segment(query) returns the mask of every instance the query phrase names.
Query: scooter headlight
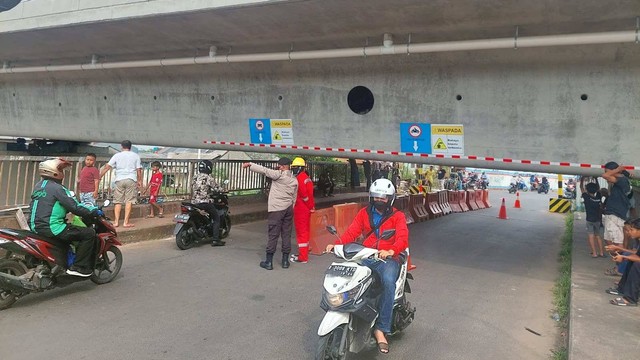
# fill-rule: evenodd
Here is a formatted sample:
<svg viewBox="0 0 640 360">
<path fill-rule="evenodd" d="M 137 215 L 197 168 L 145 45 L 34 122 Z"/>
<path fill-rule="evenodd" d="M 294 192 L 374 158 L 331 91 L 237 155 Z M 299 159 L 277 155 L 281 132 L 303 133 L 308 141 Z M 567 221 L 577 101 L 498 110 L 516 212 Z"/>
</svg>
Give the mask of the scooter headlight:
<svg viewBox="0 0 640 360">
<path fill-rule="evenodd" d="M 364 284 L 360 284 L 352 289 L 347 291 L 335 294 L 331 294 L 325 290 L 324 295 L 325 302 L 332 308 L 336 308 L 353 303 L 357 297 L 361 290 Z"/>
</svg>

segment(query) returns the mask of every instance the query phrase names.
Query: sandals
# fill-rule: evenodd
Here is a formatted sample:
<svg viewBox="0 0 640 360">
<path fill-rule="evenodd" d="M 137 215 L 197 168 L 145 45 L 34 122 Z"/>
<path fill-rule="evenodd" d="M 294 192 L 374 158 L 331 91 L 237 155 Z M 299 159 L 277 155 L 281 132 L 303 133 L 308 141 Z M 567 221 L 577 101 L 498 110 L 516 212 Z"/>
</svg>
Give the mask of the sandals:
<svg viewBox="0 0 640 360">
<path fill-rule="evenodd" d="M 604 274 L 608 276 L 622 276 L 622 274 L 621 274 L 617 271 L 616 267 L 612 268 L 611 268 L 604 271 Z"/>
<path fill-rule="evenodd" d="M 618 297 L 618 298 L 611 300 L 610 299 L 610 304 L 618 306 L 630 306 L 634 307 L 637 306 L 637 303 L 630 302 L 626 301 L 623 297 Z"/>
<path fill-rule="evenodd" d="M 378 351 L 382 354 L 388 354 L 389 352 L 389 344 L 387 343 L 379 342 L 377 343 L 378 349 Z"/>
<path fill-rule="evenodd" d="M 620 295 L 620 294 L 616 288 L 608 288 L 610 289 L 606 289 L 605 292 L 611 295 Z"/>
</svg>

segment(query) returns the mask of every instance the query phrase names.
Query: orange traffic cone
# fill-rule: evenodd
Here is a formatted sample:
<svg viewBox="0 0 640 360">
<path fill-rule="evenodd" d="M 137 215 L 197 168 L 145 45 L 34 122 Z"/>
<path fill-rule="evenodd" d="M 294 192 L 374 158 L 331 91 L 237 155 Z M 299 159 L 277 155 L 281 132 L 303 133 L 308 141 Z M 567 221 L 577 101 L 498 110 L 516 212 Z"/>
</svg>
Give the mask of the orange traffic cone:
<svg viewBox="0 0 640 360">
<path fill-rule="evenodd" d="M 519 197 L 519 192 L 516 192 L 516 199 L 514 204 L 514 208 L 519 208 L 517 209 L 521 208 L 521 205 Z"/>
<path fill-rule="evenodd" d="M 498 218 L 501 219 L 506 220 L 508 219 L 506 211 L 505 198 L 502 198 L 502 203 L 499 212 Z"/>
</svg>

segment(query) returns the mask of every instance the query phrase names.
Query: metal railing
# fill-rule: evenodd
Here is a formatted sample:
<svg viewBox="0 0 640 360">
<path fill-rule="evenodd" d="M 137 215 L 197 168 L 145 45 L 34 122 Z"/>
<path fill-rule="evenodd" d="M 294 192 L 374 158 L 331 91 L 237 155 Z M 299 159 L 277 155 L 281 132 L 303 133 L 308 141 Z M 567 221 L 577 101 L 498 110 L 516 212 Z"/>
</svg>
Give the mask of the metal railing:
<svg viewBox="0 0 640 360">
<path fill-rule="evenodd" d="M 29 204 L 34 185 L 41 179 L 37 171 L 39 162 L 43 161 L 47 157 L 31 156 L 0 156 L 0 209 Z M 152 175 L 150 164 L 155 161 L 159 161 L 162 165 L 163 181 L 160 194 L 165 196 L 165 200 L 191 198 L 191 181 L 197 170 L 197 164 L 199 160 L 183 160 L 146 158 L 142 159 L 143 175 L 142 183 L 145 188 Z M 243 161 L 237 160 L 221 160 L 213 162 L 213 175 L 218 183 L 222 184 L 223 180 L 230 180 L 227 189 L 234 195 L 257 194 L 268 189 L 268 179 L 262 175 L 242 168 Z M 321 173 L 328 169 L 337 186 L 347 186 L 350 180 L 349 164 L 334 162 L 309 162 L 308 167 L 309 174 L 316 183 Z M 78 192 L 76 181 L 83 166 L 84 157 L 66 158 L 74 164 L 66 174 L 63 185 L 72 190 Z M 112 170 L 101 179 L 99 186 L 99 199 L 105 199 L 110 198 L 115 184 L 115 172 Z M 265 167 L 276 168 L 276 161 L 252 161 Z M 108 158 L 99 157 L 96 162 L 96 167 L 100 168 L 108 162 Z"/>
</svg>

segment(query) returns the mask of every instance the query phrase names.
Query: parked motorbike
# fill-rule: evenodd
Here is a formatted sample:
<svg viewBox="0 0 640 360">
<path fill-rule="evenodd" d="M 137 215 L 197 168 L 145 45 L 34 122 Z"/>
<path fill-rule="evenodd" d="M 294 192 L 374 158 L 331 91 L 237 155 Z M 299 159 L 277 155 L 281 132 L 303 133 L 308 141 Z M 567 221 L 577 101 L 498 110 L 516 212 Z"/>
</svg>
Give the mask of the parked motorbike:
<svg viewBox="0 0 640 360">
<path fill-rule="evenodd" d="M 176 238 L 176 244 L 180 250 L 184 250 L 189 249 L 201 242 L 210 242 L 212 239 L 213 229 L 210 216 L 208 212 L 199 207 L 202 204 L 195 204 L 188 202 L 182 202 L 181 207 L 181 213 L 175 216 L 176 227 L 174 229 L 174 234 Z M 228 193 L 216 191 L 210 194 L 211 199 L 219 215 L 220 220 L 219 235 L 220 240 L 228 237 L 231 228 L 231 224 L 228 199 Z"/>
<path fill-rule="evenodd" d="M 333 251 L 336 256 L 342 258 L 346 262 L 333 262 L 325 272 L 323 296 L 321 302 L 321 307 L 326 313 L 318 329 L 319 341 L 315 360 L 344 360 L 359 352 L 373 348 L 377 345 L 373 334 L 374 326 L 378 313 L 378 301 L 381 288 L 380 281 L 370 268 L 362 264 L 363 260 L 369 258 L 379 261 L 394 261 L 377 258 L 378 250 L 365 247 L 359 243 L 354 242 L 343 245 L 336 245 Z M 412 275 L 407 272 L 407 253 L 403 252 L 401 256 L 402 263 L 396 285 L 391 337 L 396 335 L 408 326 L 413 321 L 416 309 L 407 301 L 405 293 L 412 292 L 407 279 L 413 279 Z M 381 238 L 387 239 L 395 235 L 395 229 L 383 231 Z M 336 228 L 330 225 L 327 230 L 337 236 Z"/>
<path fill-rule="evenodd" d="M 20 298 L 30 293 L 40 292 L 57 287 L 63 287 L 73 283 L 88 279 L 66 274 L 66 269 L 73 265 L 75 258 L 74 246 L 66 242 L 52 238 L 47 238 L 32 232 L 25 230 L 2 228 L 0 232 L 0 247 L 6 251 L 6 255 L 0 261 L 0 310 L 8 308 Z M 95 242 L 95 261 L 94 270 L 89 279 L 96 284 L 105 284 L 114 280 L 122 267 L 123 260 L 122 253 L 118 248 L 121 244 L 118 240 L 116 230 L 104 215 L 99 217 L 83 217 L 82 222 L 87 225 L 94 228 L 97 234 Z M 108 206 L 108 199 L 103 206 Z"/>
</svg>

